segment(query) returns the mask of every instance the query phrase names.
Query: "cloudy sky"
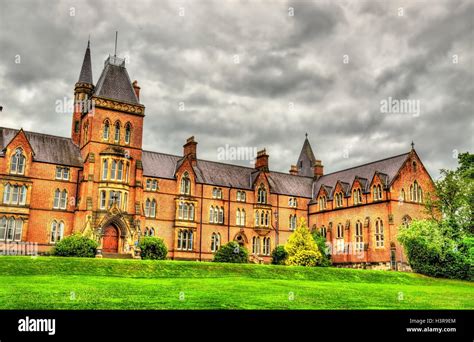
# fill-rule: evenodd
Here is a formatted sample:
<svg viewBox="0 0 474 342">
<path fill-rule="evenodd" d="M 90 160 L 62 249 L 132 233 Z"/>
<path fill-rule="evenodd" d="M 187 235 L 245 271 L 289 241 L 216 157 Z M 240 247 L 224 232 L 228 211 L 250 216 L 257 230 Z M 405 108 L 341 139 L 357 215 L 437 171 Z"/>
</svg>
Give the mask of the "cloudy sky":
<svg viewBox="0 0 474 342">
<path fill-rule="evenodd" d="M 440 168 L 452 168 L 456 166 L 455 152 L 473 151 L 474 113 L 474 54 L 474 1 L 276 1 L 140 1 L 22 1 L 0 0 L 0 106 L 0 125 L 69 137 L 71 124 L 70 115 L 56 112 L 56 101 L 72 97 L 74 85 L 78 78 L 87 40 L 90 34 L 94 82 L 98 79 L 106 56 L 113 54 L 115 30 L 119 30 L 118 55 L 127 59 L 127 68 L 132 80 L 137 79 L 141 88 L 141 101 L 146 107 L 144 149 L 181 155 L 184 140 L 193 134 L 197 139 L 199 158 L 217 160 L 219 147 L 227 145 L 235 147 L 268 148 L 271 169 L 286 172 L 296 161 L 307 132 L 317 158 L 323 161 L 326 173 L 409 151 L 411 140 L 434 179 Z M 419 112 L 383 113 L 380 102 L 391 98 L 395 100 L 409 100 L 419 105 Z M 234 161 L 248 166 L 249 161 Z"/>
</svg>

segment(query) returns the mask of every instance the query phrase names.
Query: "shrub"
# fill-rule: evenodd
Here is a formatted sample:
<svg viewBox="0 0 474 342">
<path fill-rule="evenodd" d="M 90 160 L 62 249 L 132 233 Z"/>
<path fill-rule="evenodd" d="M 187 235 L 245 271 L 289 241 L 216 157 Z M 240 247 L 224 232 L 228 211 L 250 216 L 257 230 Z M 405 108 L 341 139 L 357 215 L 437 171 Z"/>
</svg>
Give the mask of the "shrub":
<svg viewBox="0 0 474 342">
<path fill-rule="evenodd" d="M 272 252 L 272 261 L 271 263 L 275 265 L 284 265 L 288 257 L 288 253 L 285 249 L 283 245 L 278 245 Z"/>
<path fill-rule="evenodd" d="M 465 237 L 461 240 L 454 240 L 443 234 L 446 230 L 442 223 L 440 224 L 432 220 L 415 220 L 407 227 L 401 227 L 399 230 L 398 239 L 405 249 L 410 266 L 415 272 L 431 276 L 458 279 L 468 279 L 472 280 L 473 276 L 472 272 L 473 248 L 474 245 L 472 237 Z"/>
<path fill-rule="evenodd" d="M 321 260 L 322 256 L 306 224 L 306 221 L 302 218 L 296 230 L 291 235 L 285 245 L 285 249 L 288 253 L 288 258 L 285 264 L 289 265 L 316 266 Z"/>
<path fill-rule="evenodd" d="M 57 243 L 54 247 L 51 254 L 55 256 L 74 257 L 86 257 L 91 258 L 95 257 L 98 244 L 96 241 L 81 235 L 77 234 L 66 237 Z"/>
<path fill-rule="evenodd" d="M 166 246 L 161 238 L 155 237 L 149 236 L 151 237 L 142 237 L 138 245 L 141 251 L 141 258 L 145 260 L 162 260 L 166 259 L 168 251 Z"/>
<path fill-rule="evenodd" d="M 318 247 L 319 251 L 320 251 L 322 256 L 320 261 L 318 265 L 321 266 L 328 267 L 326 266 L 331 266 L 332 262 L 331 259 L 331 255 L 328 248 L 326 244 L 326 238 L 318 232 L 316 231 L 312 233 L 312 236 Z"/>
<path fill-rule="evenodd" d="M 239 245 L 236 241 L 232 241 L 221 247 L 215 254 L 213 262 L 239 263 L 248 263 L 248 252 L 246 248 Z"/>
<path fill-rule="evenodd" d="M 302 251 L 298 251 L 295 255 L 289 257 L 287 261 L 288 266 L 289 265 L 295 265 L 312 267 L 316 266 L 320 263 L 321 259 L 321 255 L 322 254 L 317 251 L 311 250 L 300 250 Z"/>
</svg>

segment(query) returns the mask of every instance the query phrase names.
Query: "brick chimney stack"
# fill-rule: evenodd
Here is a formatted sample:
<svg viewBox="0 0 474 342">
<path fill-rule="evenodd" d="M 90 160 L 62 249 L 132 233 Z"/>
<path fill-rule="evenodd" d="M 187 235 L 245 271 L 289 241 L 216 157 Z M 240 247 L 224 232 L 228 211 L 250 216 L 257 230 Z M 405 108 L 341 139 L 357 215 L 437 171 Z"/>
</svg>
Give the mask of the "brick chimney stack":
<svg viewBox="0 0 474 342">
<path fill-rule="evenodd" d="M 290 174 L 293 175 L 298 175 L 298 169 L 297 165 L 291 165 L 291 167 L 289 171 Z"/>
<path fill-rule="evenodd" d="M 183 153 L 185 158 L 189 158 L 194 166 L 195 162 L 196 164 L 197 154 L 197 143 L 194 139 L 193 135 L 186 140 L 186 144 L 183 145 Z"/>
<path fill-rule="evenodd" d="M 316 180 L 320 178 L 324 173 L 323 169 L 324 167 L 322 164 L 321 160 L 315 160 L 314 167 L 314 177 Z"/>
<path fill-rule="evenodd" d="M 267 154 L 265 149 L 258 151 L 257 154 L 255 165 L 255 169 L 262 171 L 267 172 L 269 171 L 268 164 L 269 155 Z"/>
<path fill-rule="evenodd" d="M 140 89 L 141 89 L 138 85 L 138 83 L 136 79 L 132 84 L 134 91 L 138 100 L 139 102 L 140 100 Z"/>
</svg>

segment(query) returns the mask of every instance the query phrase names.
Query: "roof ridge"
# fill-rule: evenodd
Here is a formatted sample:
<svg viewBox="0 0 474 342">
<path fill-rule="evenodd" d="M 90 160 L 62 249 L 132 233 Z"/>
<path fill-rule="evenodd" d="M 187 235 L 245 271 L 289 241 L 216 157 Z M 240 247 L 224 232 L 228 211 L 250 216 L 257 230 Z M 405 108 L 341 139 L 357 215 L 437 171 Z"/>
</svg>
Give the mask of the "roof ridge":
<svg viewBox="0 0 474 342">
<path fill-rule="evenodd" d="M 72 139 L 68 137 L 59 136 L 46 133 L 45 133 L 30 131 L 22 130 L 26 133 L 51 137 L 56 138 L 64 139 L 65 140 L 72 141 Z M 21 130 L 19 129 L 12 128 L 6 127 L 0 127 L 0 129 L 7 129 L 18 132 Z"/>
<path fill-rule="evenodd" d="M 400 157 L 404 155 L 407 155 L 411 152 L 407 152 L 401 154 L 385 158 L 359 165 L 345 169 L 344 169 L 326 174 L 325 174 L 320 178 L 322 178 L 329 175 L 346 171 L 360 167 L 376 163 L 390 159 L 392 159 Z M 382 173 L 381 171 L 380 173 Z"/>
</svg>

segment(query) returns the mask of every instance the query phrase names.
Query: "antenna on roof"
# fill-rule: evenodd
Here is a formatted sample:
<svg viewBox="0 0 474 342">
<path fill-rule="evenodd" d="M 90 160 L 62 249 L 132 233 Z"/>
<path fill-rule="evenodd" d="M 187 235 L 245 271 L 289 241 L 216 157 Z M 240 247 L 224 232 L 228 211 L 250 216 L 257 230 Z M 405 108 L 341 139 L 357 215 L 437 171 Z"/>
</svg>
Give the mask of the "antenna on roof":
<svg viewBox="0 0 474 342">
<path fill-rule="evenodd" d="M 117 49 L 117 43 L 118 31 L 116 31 L 115 44 L 115 48 L 114 57 L 116 57 Z"/>
</svg>

